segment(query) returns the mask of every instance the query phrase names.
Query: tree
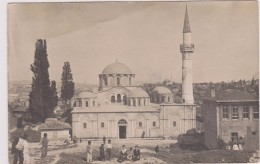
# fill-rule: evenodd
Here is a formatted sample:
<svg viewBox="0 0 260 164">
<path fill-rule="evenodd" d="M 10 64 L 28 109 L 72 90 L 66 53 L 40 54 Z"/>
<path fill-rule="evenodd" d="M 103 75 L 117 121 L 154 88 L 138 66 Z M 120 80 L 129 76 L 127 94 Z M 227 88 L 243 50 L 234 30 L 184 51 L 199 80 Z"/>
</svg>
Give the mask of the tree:
<svg viewBox="0 0 260 164">
<path fill-rule="evenodd" d="M 65 108 L 67 103 L 67 102 L 69 99 L 70 101 L 73 96 L 75 91 L 73 79 L 70 67 L 70 63 L 69 62 L 65 62 L 63 67 L 63 71 L 61 81 L 62 79 L 61 90 L 61 97 L 65 103 Z"/>
<path fill-rule="evenodd" d="M 51 103 L 50 101 L 51 104 L 50 105 L 53 110 L 58 104 L 58 98 L 56 86 L 56 81 L 51 81 Z M 51 112 L 50 114 L 52 114 Z"/>
<path fill-rule="evenodd" d="M 48 70 L 49 66 L 48 58 L 46 41 L 41 39 L 38 39 L 35 45 L 35 49 L 34 62 L 31 66 L 31 71 L 32 71 L 34 75 L 32 78 L 32 89 L 30 93 L 29 94 L 30 99 L 29 102 L 29 110 L 32 116 L 33 122 L 44 122 L 46 118 L 47 118 L 53 115 L 53 108 L 51 105 L 51 90 Z"/>
</svg>

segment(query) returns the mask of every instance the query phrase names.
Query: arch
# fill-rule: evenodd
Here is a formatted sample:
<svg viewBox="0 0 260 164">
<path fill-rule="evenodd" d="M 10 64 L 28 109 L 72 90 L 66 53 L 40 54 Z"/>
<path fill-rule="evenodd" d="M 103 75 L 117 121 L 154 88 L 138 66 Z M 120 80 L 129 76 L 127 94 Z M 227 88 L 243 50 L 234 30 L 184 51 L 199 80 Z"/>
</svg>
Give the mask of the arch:
<svg viewBox="0 0 260 164">
<path fill-rule="evenodd" d="M 82 100 L 80 98 L 78 101 L 79 103 L 79 107 L 82 107 Z"/>
<path fill-rule="evenodd" d="M 124 105 L 127 105 L 127 96 L 125 94 L 123 97 L 123 101 Z"/>
<path fill-rule="evenodd" d="M 127 125 L 127 121 L 124 119 L 122 119 L 118 121 L 118 125 Z"/>
<path fill-rule="evenodd" d="M 119 104 L 122 100 L 121 99 L 121 95 L 119 94 L 117 94 L 117 101 Z"/>
<path fill-rule="evenodd" d="M 117 82 L 117 85 L 120 85 L 120 77 L 118 77 L 116 78 Z"/>
<path fill-rule="evenodd" d="M 113 94 L 111 97 L 111 103 L 115 103 L 115 96 Z"/>
</svg>

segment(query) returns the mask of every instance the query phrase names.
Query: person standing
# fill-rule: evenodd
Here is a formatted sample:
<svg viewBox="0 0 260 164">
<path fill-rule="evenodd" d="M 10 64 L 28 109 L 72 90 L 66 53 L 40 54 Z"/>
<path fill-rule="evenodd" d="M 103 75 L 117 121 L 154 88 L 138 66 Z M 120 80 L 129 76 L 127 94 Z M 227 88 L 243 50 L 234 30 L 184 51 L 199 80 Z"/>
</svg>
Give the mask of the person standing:
<svg viewBox="0 0 260 164">
<path fill-rule="evenodd" d="M 107 137 L 103 136 L 103 141 L 104 145 L 106 142 L 106 138 Z"/>
<path fill-rule="evenodd" d="M 155 149 L 156 154 L 160 153 L 159 152 L 159 146 L 157 145 Z"/>
<path fill-rule="evenodd" d="M 108 160 L 112 159 L 111 158 L 112 146 L 111 140 L 109 138 L 107 146 L 107 150 Z"/>
<path fill-rule="evenodd" d="M 22 134 L 18 139 L 16 138 L 13 143 L 13 147 L 14 157 L 13 164 L 17 164 L 17 163 L 19 159 L 19 164 L 25 164 L 30 163 L 28 148 L 28 144 L 27 141 L 28 135 L 24 134 Z"/>
<path fill-rule="evenodd" d="M 138 146 L 136 145 L 134 150 L 133 153 L 134 153 L 133 160 L 134 161 L 140 160 L 140 150 Z"/>
<path fill-rule="evenodd" d="M 92 162 L 92 153 L 93 149 L 92 151 L 91 141 L 88 141 L 87 150 L 87 163 L 90 162 Z"/>
<path fill-rule="evenodd" d="M 104 144 L 101 144 L 100 149 L 99 147 L 100 151 L 100 159 L 101 161 L 105 161 L 105 149 Z"/>
<path fill-rule="evenodd" d="M 42 145 L 41 149 L 42 151 L 41 158 L 45 158 L 47 155 L 48 148 L 48 144 L 49 140 L 47 138 L 47 133 L 44 133 L 44 135 L 40 142 L 41 146 Z"/>
</svg>

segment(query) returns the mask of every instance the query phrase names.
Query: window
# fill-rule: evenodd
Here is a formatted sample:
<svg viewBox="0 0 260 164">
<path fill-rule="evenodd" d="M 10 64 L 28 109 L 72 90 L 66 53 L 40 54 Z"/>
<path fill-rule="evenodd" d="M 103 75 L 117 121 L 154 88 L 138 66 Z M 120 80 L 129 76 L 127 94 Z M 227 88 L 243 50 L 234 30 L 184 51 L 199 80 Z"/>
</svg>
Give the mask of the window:
<svg viewBox="0 0 260 164">
<path fill-rule="evenodd" d="M 73 104 L 73 107 L 76 107 L 76 100 Z"/>
<path fill-rule="evenodd" d="M 82 107 L 82 100 L 79 100 L 79 107 Z"/>
<path fill-rule="evenodd" d="M 131 85 L 131 78 L 129 78 L 129 85 Z"/>
<path fill-rule="evenodd" d="M 252 132 L 252 135 L 256 135 L 256 132 Z"/>
<path fill-rule="evenodd" d="M 86 107 L 88 107 L 88 101 L 86 101 L 85 104 Z"/>
<path fill-rule="evenodd" d="M 236 133 L 231 133 L 231 138 L 233 142 L 239 141 L 238 140 L 238 133 L 234 132 Z"/>
<path fill-rule="evenodd" d="M 85 123 L 83 123 L 83 128 L 87 128 L 87 124 Z"/>
<path fill-rule="evenodd" d="M 139 122 L 139 127 L 142 127 L 142 122 Z"/>
<path fill-rule="evenodd" d="M 127 103 L 127 97 L 125 96 L 123 96 L 123 101 L 125 106 Z"/>
<path fill-rule="evenodd" d="M 170 97 L 168 97 L 168 102 L 170 102 Z"/>
<path fill-rule="evenodd" d="M 103 127 L 104 129 L 105 125 L 102 121 L 101 126 L 102 129 Z"/>
<path fill-rule="evenodd" d="M 248 106 L 244 106 L 243 109 L 243 118 L 249 118 L 249 107 Z"/>
<path fill-rule="evenodd" d="M 144 106 L 146 106 L 146 100 L 144 100 Z"/>
<path fill-rule="evenodd" d="M 120 103 L 121 101 L 121 95 L 119 94 L 117 94 L 117 102 Z"/>
<path fill-rule="evenodd" d="M 117 81 L 117 85 L 120 85 L 120 78 L 118 76 Z"/>
<path fill-rule="evenodd" d="M 107 78 L 104 78 L 105 87 L 106 86 L 108 85 L 108 81 Z"/>
<path fill-rule="evenodd" d="M 93 106 L 95 106 L 95 101 L 93 101 Z"/>
<path fill-rule="evenodd" d="M 136 106 L 136 102 L 134 98 L 133 101 L 133 106 Z"/>
<path fill-rule="evenodd" d="M 153 127 L 156 127 L 156 123 L 157 122 L 153 121 Z"/>
<path fill-rule="evenodd" d="M 138 106 L 141 106 L 141 100 L 139 98 L 138 102 Z"/>
<path fill-rule="evenodd" d="M 173 121 L 173 127 L 176 127 L 176 121 Z"/>
<path fill-rule="evenodd" d="M 232 109 L 232 119 L 238 119 L 238 107 L 236 106 L 235 105 Z"/>
<path fill-rule="evenodd" d="M 223 120 L 224 118 L 228 119 L 229 118 L 228 115 L 228 107 L 227 106 L 223 106 L 222 108 L 223 112 Z"/>
<path fill-rule="evenodd" d="M 258 119 L 259 117 L 259 110 L 258 106 L 254 106 L 253 109 L 253 118 L 254 118 Z"/>
<path fill-rule="evenodd" d="M 111 96 L 111 102 L 114 103 L 115 101 L 115 96 Z"/>
</svg>

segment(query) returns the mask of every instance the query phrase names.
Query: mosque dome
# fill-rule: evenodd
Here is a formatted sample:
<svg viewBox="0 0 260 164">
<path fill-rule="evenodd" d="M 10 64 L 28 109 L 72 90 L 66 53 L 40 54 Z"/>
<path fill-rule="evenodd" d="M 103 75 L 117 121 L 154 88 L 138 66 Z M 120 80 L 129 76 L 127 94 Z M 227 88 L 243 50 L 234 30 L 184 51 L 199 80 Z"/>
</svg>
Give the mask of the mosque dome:
<svg viewBox="0 0 260 164">
<path fill-rule="evenodd" d="M 78 98 L 93 98 L 97 97 L 96 94 L 95 94 L 91 92 L 83 92 L 79 94 Z"/>
<path fill-rule="evenodd" d="M 117 61 L 113 63 L 104 68 L 104 69 L 102 73 L 105 74 L 132 74 L 132 72 L 129 67 L 124 64 Z"/>
<path fill-rule="evenodd" d="M 148 96 L 147 92 L 140 88 L 136 88 L 136 89 L 129 90 L 131 91 L 129 95 L 129 97 L 149 97 L 149 94 Z"/>
<path fill-rule="evenodd" d="M 155 88 L 154 88 L 152 92 L 157 92 L 159 94 L 172 94 L 171 90 L 165 87 L 160 86 Z"/>
</svg>

